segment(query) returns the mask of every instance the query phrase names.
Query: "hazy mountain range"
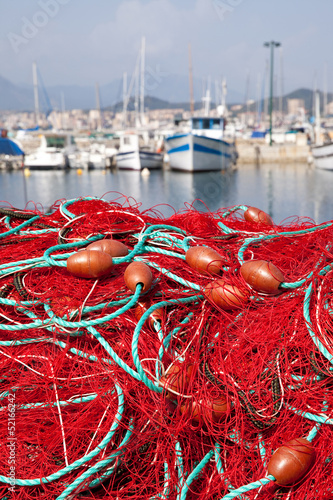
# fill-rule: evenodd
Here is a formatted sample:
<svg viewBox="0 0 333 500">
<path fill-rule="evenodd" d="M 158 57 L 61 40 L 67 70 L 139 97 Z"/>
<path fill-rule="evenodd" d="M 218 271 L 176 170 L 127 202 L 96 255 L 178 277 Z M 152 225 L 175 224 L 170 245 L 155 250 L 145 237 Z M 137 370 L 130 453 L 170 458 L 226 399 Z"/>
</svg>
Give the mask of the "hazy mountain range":
<svg viewBox="0 0 333 500">
<path fill-rule="evenodd" d="M 147 74 L 146 79 L 146 91 L 145 106 L 150 109 L 173 108 L 181 108 L 185 109 L 189 107 L 189 83 L 187 77 L 178 75 L 154 74 Z M 40 111 L 47 112 L 49 108 L 57 110 L 61 109 L 62 95 L 64 100 L 65 109 L 92 109 L 96 107 L 96 91 L 95 86 L 83 85 L 57 85 L 39 89 Z M 34 107 L 34 97 L 33 86 L 15 84 L 0 76 L 0 110 L 25 111 L 32 111 Z M 122 79 L 117 79 L 108 84 L 99 87 L 101 108 L 120 110 L 122 106 Z M 288 94 L 283 97 L 283 109 L 287 110 L 287 99 L 292 98 L 304 99 L 306 109 L 311 112 L 313 107 L 313 91 L 308 89 L 298 89 Z M 197 103 L 196 107 L 200 107 L 204 84 L 200 79 L 194 79 L 194 96 Z M 244 105 L 245 97 L 239 93 L 228 89 L 227 98 L 227 104 L 234 104 L 238 103 Z M 215 101 L 214 88 L 212 84 L 212 100 Z M 333 99 L 333 94 L 328 94 L 328 103 Z M 254 109 L 255 103 L 249 108 Z M 321 94 L 321 104 L 324 98 Z M 274 107 L 279 105 L 277 101 Z"/>
<path fill-rule="evenodd" d="M 63 94 L 65 105 L 65 109 L 92 109 L 96 107 L 96 88 L 92 85 L 63 85 L 47 86 L 44 87 L 40 86 L 39 93 L 40 109 L 45 112 L 49 106 L 47 101 L 49 100 L 53 109 L 61 109 L 62 95 Z M 189 82 L 187 76 L 161 74 L 155 73 L 147 73 L 146 77 L 145 94 L 151 96 L 174 103 L 185 102 L 189 101 Z M 34 109 L 34 99 L 33 86 L 15 84 L 0 76 L 0 110 L 30 111 Z M 115 79 L 110 83 L 99 87 L 101 108 L 111 107 L 123 100 L 122 88 L 123 84 L 122 79 Z M 199 101 L 203 93 L 203 84 L 200 79 L 194 79 L 194 98 Z M 237 102 L 242 101 L 242 94 L 230 91 L 227 97 L 229 102 Z"/>
</svg>

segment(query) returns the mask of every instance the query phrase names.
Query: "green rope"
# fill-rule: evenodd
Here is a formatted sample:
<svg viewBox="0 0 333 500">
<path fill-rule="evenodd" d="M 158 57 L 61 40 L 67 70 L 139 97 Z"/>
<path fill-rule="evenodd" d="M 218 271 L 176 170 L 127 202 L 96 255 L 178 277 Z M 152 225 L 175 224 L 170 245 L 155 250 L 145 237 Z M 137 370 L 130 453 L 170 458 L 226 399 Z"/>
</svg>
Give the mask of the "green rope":
<svg viewBox="0 0 333 500">
<path fill-rule="evenodd" d="M 85 464 L 104 450 L 104 449 L 111 440 L 119 426 L 123 416 L 124 408 L 124 396 L 121 387 L 114 383 L 118 397 L 118 408 L 112 425 L 110 430 L 100 443 L 90 452 L 62 469 L 46 477 L 31 479 L 23 479 L 15 478 L 15 484 L 19 486 L 35 486 L 44 483 L 52 482 L 72 471 Z M 11 484 L 12 479 L 2 475 L 0 475 L 0 482 L 8 484 Z"/>
<path fill-rule="evenodd" d="M 240 487 L 231 492 L 224 496 L 221 500 L 231 500 L 238 497 L 244 493 L 246 493 L 252 490 L 260 488 L 262 486 L 266 485 L 275 480 L 274 476 L 270 475 L 268 475 L 268 476 L 259 480 Z"/>
</svg>

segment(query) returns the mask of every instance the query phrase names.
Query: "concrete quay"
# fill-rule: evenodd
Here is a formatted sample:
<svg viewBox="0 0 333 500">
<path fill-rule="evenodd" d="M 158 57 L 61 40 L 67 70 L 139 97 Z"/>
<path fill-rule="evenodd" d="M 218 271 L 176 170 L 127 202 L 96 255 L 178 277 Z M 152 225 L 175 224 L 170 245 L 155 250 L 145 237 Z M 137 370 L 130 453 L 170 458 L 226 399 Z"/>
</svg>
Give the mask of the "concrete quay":
<svg viewBox="0 0 333 500">
<path fill-rule="evenodd" d="M 263 163 L 307 163 L 311 162 L 311 153 L 310 146 L 306 144 L 289 143 L 279 144 L 274 144 L 271 146 L 263 140 L 252 140 L 236 139 L 236 145 L 239 156 L 237 162 L 238 165 L 244 164 Z"/>
</svg>

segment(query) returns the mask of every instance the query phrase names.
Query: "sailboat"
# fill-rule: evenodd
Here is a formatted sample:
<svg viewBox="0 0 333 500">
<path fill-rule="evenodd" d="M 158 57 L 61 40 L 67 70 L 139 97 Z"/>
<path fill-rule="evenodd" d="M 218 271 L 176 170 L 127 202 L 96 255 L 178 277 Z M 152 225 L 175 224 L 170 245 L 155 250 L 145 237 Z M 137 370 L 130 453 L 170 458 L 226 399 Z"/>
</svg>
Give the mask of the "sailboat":
<svg viewBox="0 0 333 500">
<path fill-rule="evenodd" d="M 116 162 L 118 169 L 142 170 L 146 168 L 151 169 L 161 169 L 163 165 L 164 154 L 153 150 L 149 143 L 146 131 L 142 129 L 144 122 L 144 104 L 145 84 L 144 80 L 145 70 L 145 38 L 143 37 L 134 73 L 127 93 L 127 75 L 124 73 L 123 88 L 123 115 L 124 127 L 126 127 L 126 118 L 127 108 L 134 83 L 136 84 L 135 106 L 136 114 L 136 128 L 132 130 L 125 130 L 120 136 L 119 150 L 116 156 Z M 139 114 L 139 94 L 138 96 L 139 82 L 141 91 L 140 100 L 140 117 Z M 140 82 L 139 79 L 139 71 L 140 73 Z"/>
<path fill-rule="evenodd" d="M 25 157 L 25 166 L 36 170 L 43 169 L 50 169 L 55 170 L 73 167 L 75 162 L 74 154 L 77 150 L 74 138 L 72 135 L 65 133 L 49 132 L 40 135 L 40 144 L 36 151 L 30 154 Z M 39 102 L 39 89 L 37 67 L 35 61 L 33 64 L 33 82 L 34 90 L 35 112 L 35 117 L 37 128 L 38 128 L 40 119 Z M 45 88 L 43 85 L 44 93 L 49 101 Z M 48 101 L 49 111 L 51 110 L 51 106 Z"/>
</svg>

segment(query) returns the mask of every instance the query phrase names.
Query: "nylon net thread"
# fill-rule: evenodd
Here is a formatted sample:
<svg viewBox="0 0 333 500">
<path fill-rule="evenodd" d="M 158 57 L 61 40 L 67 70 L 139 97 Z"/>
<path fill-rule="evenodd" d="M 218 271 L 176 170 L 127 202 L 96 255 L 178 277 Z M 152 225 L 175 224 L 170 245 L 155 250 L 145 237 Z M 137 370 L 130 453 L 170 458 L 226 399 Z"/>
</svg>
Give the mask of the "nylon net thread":
<svg viewBox="0 0 333 500">
<path fill-rule="evenodd" d="M 279 487 L 275 482 L 245 493 L 243 498 L 327 499 L 332 497 L 332 452 L 333 397 L 331 389 L 333 349 L 332 331 L 332 223 L 317 225 L 308 218 L 293 218 L 272 227 L 244 220 L 244 206 L 201 212 L 189 207 L 166 218 L 157 207 L 142 212 L 138 203 L 120 196 L 113 201 L 93 198 L 57 201 L 46 214 L 38 209 L 22 211 L 6 205 L 0 215 L 0 428 L 3 442 L 0 448 L 0 492 L 3 498 L 31 499 L 94 498 L 181 499 L 218 499 L 267 475 L 267 465 L 274 451 L 292 438 L 310 436 L 316 451 L 315 464 L 295 486 Z M 80 278 L 67 272 L 66 258 L 97 239 L 116 239 L 127 246 L 131 256 L 115 259 L 110 273 L 97 280 Z M 253 290 L 239 273 L 242 260 L 270 260 L 286 276 L 280 294 L 272 296 Z M 186 249 L 195 245 L 211 247 L 223 257 L 222 275 L 204 275 L 185 263 Z M 234 310 L 221 310 L 204 292 L 208 284 L 219 278 L 247 294 L 250 300 Z M 149 292 L 135 296 L 125 285 L 124 271 L 132 260 L 148 263 L 154 278 Z M 139 323 L 138 301 L 148 308 L 160 303 L 158 320 L 152 315 Z M 226 406 L 223 417 L 211 406 L 217 402 Z"/>
</svg>

